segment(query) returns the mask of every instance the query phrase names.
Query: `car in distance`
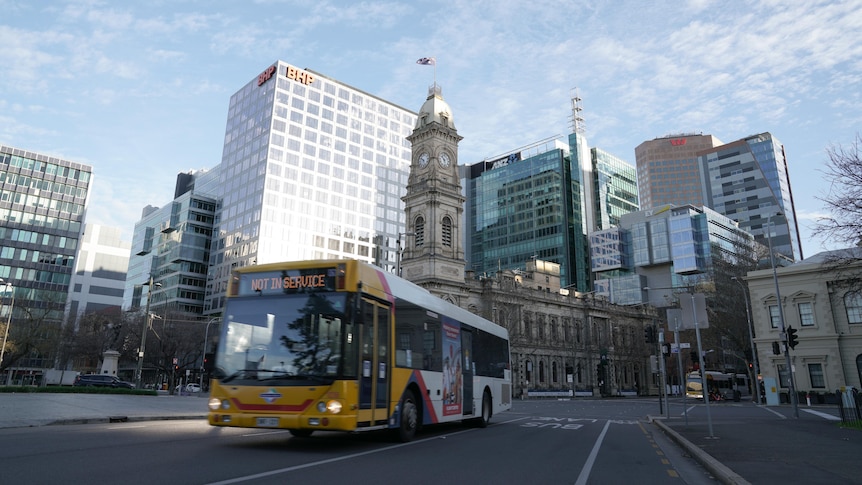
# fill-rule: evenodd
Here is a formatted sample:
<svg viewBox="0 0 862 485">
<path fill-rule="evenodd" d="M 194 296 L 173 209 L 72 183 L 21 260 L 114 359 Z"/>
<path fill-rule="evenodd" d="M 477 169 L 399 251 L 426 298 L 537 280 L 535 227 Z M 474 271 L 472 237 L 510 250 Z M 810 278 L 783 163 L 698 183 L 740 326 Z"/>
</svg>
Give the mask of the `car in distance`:
<svg viewBox="0 0 862 485">
<path fill-rule="evenodd" d="M 105 387 L 118 388 L 135 389 L 135 384 L 121 380 L 115 376 L 103 374 L 86 374 L 77 376 L 73 384 L 75 386 L 84 386 Z"/>
<path fill-rule="evenodd" d="M 184 392 L 191 393 L 196 393 L 201 392 L 201 387 L 197 384 L 193 383 L 189 383 L 183 388 L 179 385 L 178 384 L 175 388 L 176 392 L 181 392 L 181 388 Z"/>
</svg>

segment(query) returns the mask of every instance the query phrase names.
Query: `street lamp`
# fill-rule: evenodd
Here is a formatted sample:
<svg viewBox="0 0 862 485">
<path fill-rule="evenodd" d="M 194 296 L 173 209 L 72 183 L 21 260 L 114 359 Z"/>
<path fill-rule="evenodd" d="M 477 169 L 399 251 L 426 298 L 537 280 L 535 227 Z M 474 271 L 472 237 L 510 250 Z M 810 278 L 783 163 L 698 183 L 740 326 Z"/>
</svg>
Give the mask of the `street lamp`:
<svg viewBox="0 0 862 485">
<path fill-rule="evenodd" d="M 203 391 L 203 378 L 205 370 L 205 359 L 208 339 L 208 335 L 210 324 L 221 321 L 221 317 L 216 317 L 210 319 L 207 323 L 204 342 L 203 347 L 202 358 L 201 356 L 200 381 L 199 385 L 200 387 L 202 393 Z"/>
<path fill-rule="evenodd" d="M 795 418 L 799 418 L 798 405 L 798 400 L 795 389 L 791 360 L 789 353 L 790 348 L 787 342 L 787 334 L 786 332 L 783 308 L 778 281 L 772 242 L 771 220 L 774 215 L 778 216 L 782 215 L 781 211 L 771 215 L 767 219 L 767 230 L 768 244 L 770 255 L 770 261 L 772 269 L 778 309 L 779 309 L 779 328 L 781 336 L 785 344 L 785 363 L 788 375 L 788 385 Z"/>
<path fill-rule="evenodd" d="M 14 287 L 11 283 L 0 278 L 0 284 L 4 285 L 7 292 L 11 287 L 12 291 L 11 296 L 11 301 L 9 307 L 9 312 L 7 318 L 6 326 L 4 334 L 4 338 L 2 346 L 2 350 L 0 350 L 0 364 L 2 364 L 3 359 L 5 355 L 6 343 L 8 339 L 9 327 L 11 326 L 11 322 L 12 314 L 14 310 Z"/>
<path fill-rule="evenodd" d="M 743 291 L 745 304 L 752 358 L 752 363 L 754 367 L 754 379 L 752 380 L 754 393 L 756 393 L 758 405 L 762 404 L 760 390 L 760 386 L 759 379 L 760 373 L 757 355 L 753 338 L 754 334 L 749 303 L 749 299 L 746 287 L 738 277 L 734 276 L 730 278 L 739 284 Z"/>
<path fill-rule="evenodd" d="M 146 315 L 142 332 L 141 343 L 138 356 L 138 360 L 136 372 L 136 388 L 140 389 L 141 387 L 142 370 L 145 351 L 146 339 L 148 331 L 151 325 L 152 319 L 150 311 L 150 306 L 153 294 L 153 288 L 157 288 L 161 287 L 161 283 L 156 283 L 154 284 L 152 275 L 150 275 L 149 281 L 143 285 L 148 286 L 148 292 L 145 310 Z"/>
</svg>

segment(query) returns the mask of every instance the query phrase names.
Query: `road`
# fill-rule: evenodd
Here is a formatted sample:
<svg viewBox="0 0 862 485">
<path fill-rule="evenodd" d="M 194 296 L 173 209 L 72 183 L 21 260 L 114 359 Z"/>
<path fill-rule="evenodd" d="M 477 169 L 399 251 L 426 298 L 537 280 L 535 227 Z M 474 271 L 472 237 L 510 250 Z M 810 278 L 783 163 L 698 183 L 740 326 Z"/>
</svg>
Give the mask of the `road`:
<svg viewBox="0 0 862 485">
<path fill-rule="evenodd" d="M 544 401 L 517 401 L 511 411 L 495 416 L 489 428 L 481 429 L 456 424 L 424 429 L 411 444 L 395 443 L 387 433 L 349 434 L 320 432 L 309 438 L 295 438 L 280 430 L 212 428 L 201 420 L 135 422 L 6 429 L 0 430 L 0 465 L 5 483 L 169 483 L 186 484 L 245 483 L 348 483 L 352 485 L 404 482 L 418 484 L 461 483 L 548 483 L 591 484 L 595 483 L 684 484 L 716 483 L 693 460 L 685 456 L 655 427 L 646 422 L 647 414 L 657 414 L 656 400 Z"/>
</svg>

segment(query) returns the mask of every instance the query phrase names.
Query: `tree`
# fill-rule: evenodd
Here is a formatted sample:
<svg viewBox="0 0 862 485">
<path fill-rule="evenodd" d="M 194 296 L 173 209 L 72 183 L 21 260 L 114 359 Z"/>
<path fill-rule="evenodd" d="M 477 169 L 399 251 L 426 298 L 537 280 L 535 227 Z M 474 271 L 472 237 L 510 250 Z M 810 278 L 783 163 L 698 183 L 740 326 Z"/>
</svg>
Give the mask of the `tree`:
<svg viewBox="0 0 862 485">
<path fill-rule="evenodd" d="M 78 318 L 77 325 L 71 321 L 64 332 L 64 341 L 68 343 L 60 349 L 58 357 L 61 369 L 67 360 L 73 360 L 75 369 L 95 372 L 99 372 L 99 364 L 106 350 L 115 350 L 121 352 L 121 358 L 134 360 L 134 348 L 130 349 L 125 345 L 130 328 L 134 326 L 127 315 L 117 307 L 87 313 Z"/>
<path fill-rule="evenodd" d="M 44 368 L 53 366 L 52 357 L 56 350 L 62 334 L 62 319 L 65 302 L 65 293 L 42 289 L 32 289 L 24 290 L 16 291 L 16 299 L 3 361 L 0 365 L 0 371 L 15 367 L 33 367 Z"/>
<path fill-rule="evenodd" d="M 831 181 L 829 192 L 824 197 L 816 197 L 825 203 L 825 209 L 832 215 L 819 218 L 818 222 L 814 227 L 814 233 L 823 239 L 844 244 L 848 247 L 856 246 L 862 243 L 862 153 L 860 153 L 862 138 L 858 133 L 855 140 L 848 148 L 840 145 L 830 147 L 827 151 L 829 160 L 822 171 Z"/>
</svg>

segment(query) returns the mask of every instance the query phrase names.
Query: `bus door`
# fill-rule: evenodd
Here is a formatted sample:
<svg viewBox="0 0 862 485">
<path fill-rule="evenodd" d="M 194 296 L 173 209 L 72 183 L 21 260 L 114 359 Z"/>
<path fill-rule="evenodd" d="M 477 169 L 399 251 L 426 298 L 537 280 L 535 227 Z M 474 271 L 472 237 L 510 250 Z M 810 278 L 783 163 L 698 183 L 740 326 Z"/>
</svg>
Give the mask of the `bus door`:
<svg viewBox="0 0 862 485">
<path fill-rule="evenodd" d="M 462 327 L 461 332 L 462 366 L 463 398 L 463 415 L 471 415 L 474 413 L 473 406 L 473 375 L 472 346 L 472 333 L 467 329 Z"/>
<path fill-rule="evenodd" d="M 378 302 L 363 299 L 362 304 L 363 322 L 360 334 L 360 350 L 359 401 L 358 422 L 359 426 L 375 426 L 386 425 L 389 413 L 388 405 L 390 375 L 389 360 L 389 343 L 390 311 L 389 307 Z"/>
</svg>

